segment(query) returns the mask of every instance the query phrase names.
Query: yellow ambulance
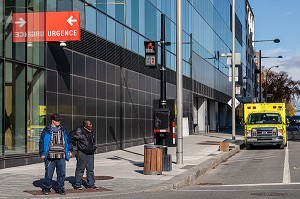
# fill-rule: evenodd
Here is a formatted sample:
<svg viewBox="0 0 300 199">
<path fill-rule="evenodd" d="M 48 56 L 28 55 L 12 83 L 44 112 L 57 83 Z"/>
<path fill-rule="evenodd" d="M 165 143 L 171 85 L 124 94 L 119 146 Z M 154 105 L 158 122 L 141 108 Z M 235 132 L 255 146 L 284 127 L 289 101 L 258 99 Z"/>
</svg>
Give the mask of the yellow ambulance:
<svg viewBox="0 0 300 199">
<path fill-rule="evenodd" d="M 245 145 L 247 149 L 251 149 L 251 146 L 258 145 L 275 145 L 282 149 L 287 145 L 287 139 L 286 124 L 287 126 L 286 118 L 285 103 L 250 103 L 248 104 L 244 104 L 244 116 L 243 120 L 244 126 L 244 131 Z"/>
</svg>

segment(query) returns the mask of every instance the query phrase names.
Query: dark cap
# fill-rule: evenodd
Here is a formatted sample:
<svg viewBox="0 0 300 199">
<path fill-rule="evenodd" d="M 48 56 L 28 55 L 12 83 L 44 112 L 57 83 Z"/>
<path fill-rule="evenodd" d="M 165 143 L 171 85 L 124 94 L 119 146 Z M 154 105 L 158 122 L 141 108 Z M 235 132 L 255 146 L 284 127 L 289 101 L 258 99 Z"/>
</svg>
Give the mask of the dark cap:
<svg viewBox="0 0 300 199">
<path fill-rule="evenodd" d="M 62 117 L 58 114 L 54 114 L 52 115 L 51 116 L 51 120 L 60 121 L 62 120 Z"/>
</svg>

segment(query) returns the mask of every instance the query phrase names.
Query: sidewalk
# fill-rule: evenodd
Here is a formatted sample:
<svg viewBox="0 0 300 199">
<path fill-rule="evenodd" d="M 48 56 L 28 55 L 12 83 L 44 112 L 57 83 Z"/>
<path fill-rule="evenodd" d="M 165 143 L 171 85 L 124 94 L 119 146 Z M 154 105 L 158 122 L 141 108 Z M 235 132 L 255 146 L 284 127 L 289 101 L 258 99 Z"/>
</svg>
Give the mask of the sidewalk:
<svg viewBox="0 0 300 199">
<path fill-rule="evenodd" d="M 76 159 L 72 158 L 67 164 L 67 172 L 65 186 L 67 196 L 61 196 L 57 194 L 51 194 L 47 196 L 41 195 L 41 189 L 44 172 L 44 165 L 41 163 L 4 169 L 0 169 L 0 181 L 1 185 L 0 194 L 0 198 L 42 198 L 46 197 L 51 198 L 91 198 L 97 196 L 102 196 L 101 199 L 106 195 L 145 191 L 149 191 L 178 188 L 186 186 L 190 184 L 199 176 L 239 151 L 243 138 L 241 135 L 236 135 L 236 141 L 233 145 L 236 147 L 228 152 L 223 152 L 219 151 L 219 143 L 227 139 L 231 140 L 231 134 L 225 133 L 207 133 L 209 134 L 191 135 L 183 138 L 183 165 L 176 164 L 176 147 L 169 147 L 168 152 L 172 157 L 172 171 L 168 172 L 163 171 L 162 175 L 143 175 L 144 153 L 144 145 L 142 145 L 115 151 L 97 154 L 95 156 L 95 168 L 96 184 L 99 188 L 99 191 L 88 191 L 86 190 L 80 191 L 72 189 L 72 184 L 74 181 L 74 173 L 76 165 Z M 53 180 L 56 181 L 56 175 L 54 175 Z M 39 195 L 32 195 L 32 193 L 38 193 Z M 51 193 L 55 192 L 51 189 Z"/>
</svg>

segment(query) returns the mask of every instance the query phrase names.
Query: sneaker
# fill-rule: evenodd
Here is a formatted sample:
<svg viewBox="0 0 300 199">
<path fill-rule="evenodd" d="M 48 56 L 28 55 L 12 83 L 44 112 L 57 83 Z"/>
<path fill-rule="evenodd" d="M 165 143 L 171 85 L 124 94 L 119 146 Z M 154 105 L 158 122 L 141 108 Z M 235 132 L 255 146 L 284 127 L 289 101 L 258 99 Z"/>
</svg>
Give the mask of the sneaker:
<svg viewBox="0 0 300 199">
<path fill-rule="evenodd" d="M 97 188 L 94 184 L 94 186 L 89 186 L 86 188 L 94 190 L 98 190 L 98 186 Z"/>
<path fill-rule="evenodd" d="M 78 190 L 82 190 L 83 189 L 82 186 L 74 186 L 74 189 Z"/>
<path fill-rule="evenodd" d="M 59 189 L 55 192 L 61 195 L 65 195 L 66 194 L 64 189 Z"/>
<path fill-rule="evenodd" d="M 51 190 L 47 188 L 43 188 L 42 191 L 43 195 L 49 195 L 50 191 Z"/>
</svg>

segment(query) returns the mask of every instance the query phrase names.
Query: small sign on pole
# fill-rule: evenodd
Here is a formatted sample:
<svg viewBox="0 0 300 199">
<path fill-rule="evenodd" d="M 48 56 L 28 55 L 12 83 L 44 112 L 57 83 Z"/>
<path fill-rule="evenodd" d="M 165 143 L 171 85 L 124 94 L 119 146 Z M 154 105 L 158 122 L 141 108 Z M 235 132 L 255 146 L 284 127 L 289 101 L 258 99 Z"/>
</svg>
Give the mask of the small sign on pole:
<svg viewBox="0 0 300 199">
<path fill-rule="evenodd" d="M 144 41 L 145 51 L 145 65 L 146 67 L 155 68 L 157 67 L 157 53 L 158 45 L 156 41 Z"/>
<path fill-rule="evenodd" d="M 235 108 L 241 103 L 235 98 L 234 102 L 235 100 Z M 230 99 L 227 104 L 231 107 L 232 107 L 232 99 Z"/>
</svg>

